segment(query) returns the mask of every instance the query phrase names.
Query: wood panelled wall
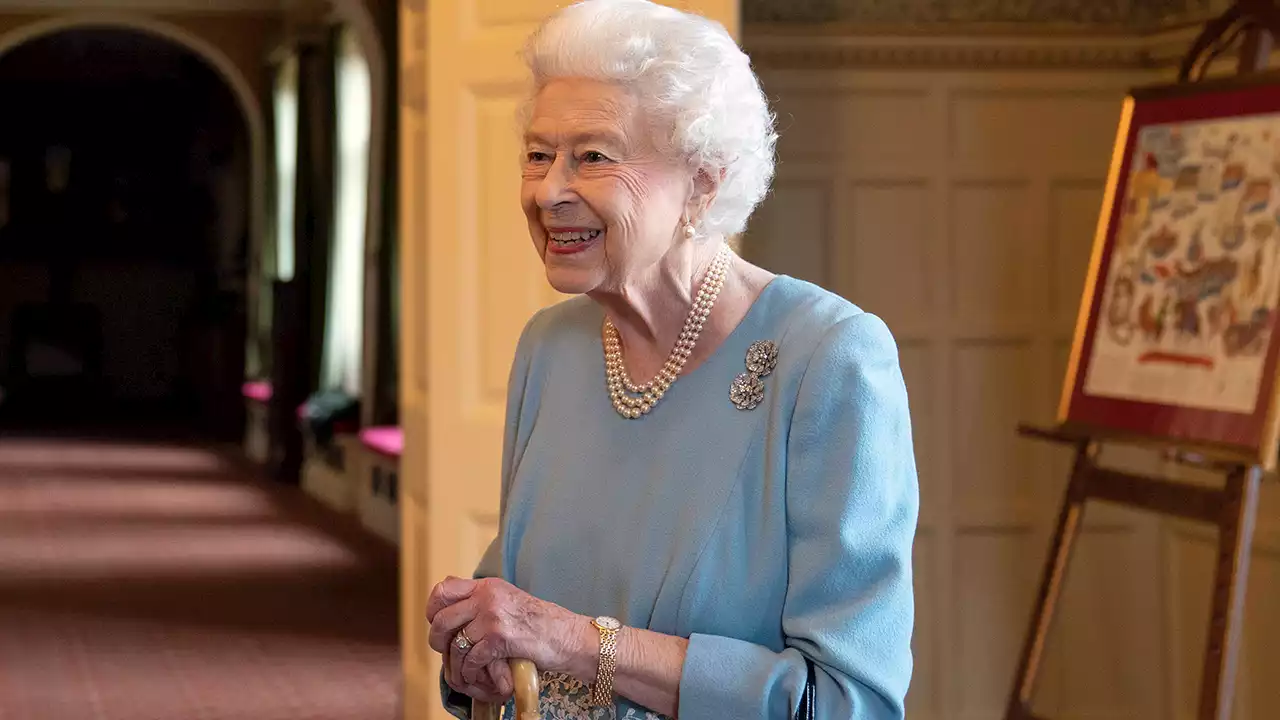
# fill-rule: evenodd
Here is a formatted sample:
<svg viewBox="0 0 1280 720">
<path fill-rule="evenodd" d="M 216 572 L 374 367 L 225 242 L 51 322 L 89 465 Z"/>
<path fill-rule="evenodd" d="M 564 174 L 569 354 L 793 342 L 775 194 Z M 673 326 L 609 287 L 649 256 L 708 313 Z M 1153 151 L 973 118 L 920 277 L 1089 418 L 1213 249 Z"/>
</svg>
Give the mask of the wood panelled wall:
<svg viewBox="0 0 1280 720">
<path fill-rule="evenodd" d="M 1143 67 L 1140 49 L 1109 38 L 1091 46 L 1052 41 L 1038 50 L 1010 39 L 896 39 L 839 37 L 826 29 L 779 38 L 747 25 L 744 38 L 779 114 L 779 166 L 775 186 L 743 239 L 746 255 L 767 267 L 826 286 L 885 318 L 898 340 L 912 403 L 923 510 L 916 551 L 917 669 L 909 703 L 911 720 L 990 720 L 1001 717 L 1069 467 L 1068 452 L 1017 438 L 1016 423 L 1054 419 L 1125 88 L 1168 76 L 1166 68 Z M 1073 564 L 1035 708 L 1045 716 L 1089 718 L 1192 718 L 1195 711 L 1215 540 L 1213 532 L 1104 506 L 1093 506 Z M 1280 603 L 1280 524 L 1275 489 L 1267 487 L 1259 525 L 1235 717 L 1280 718 L 1280 687 L 1268 673 L 1280 664 L 1280 625 L 1269 611 Z M 1109 462 L 1154 470 L 1155 458 L 1120 448 L 1107 449 Z"/>
</svg>

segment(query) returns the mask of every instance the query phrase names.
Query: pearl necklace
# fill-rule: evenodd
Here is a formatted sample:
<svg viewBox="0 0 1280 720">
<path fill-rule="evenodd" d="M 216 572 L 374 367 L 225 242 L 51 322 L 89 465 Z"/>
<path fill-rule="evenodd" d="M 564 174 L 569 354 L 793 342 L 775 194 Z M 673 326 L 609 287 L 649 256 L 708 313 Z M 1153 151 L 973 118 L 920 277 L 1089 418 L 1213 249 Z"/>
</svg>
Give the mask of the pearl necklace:
<svg viewBox="0 0 1280 720">
<path fill-rule="evenodd" d="M 606 316 L 604 323 L 604 349 L 607 385 L 615 409 L 623 418 L 636 419 L 649 413 L 676 380 L 697 342 L 721 290 L 730 256 L 727 246 L 721 245 L 700 287 L 678 340 L 669 355 L 662 369 L 652 380 L 641 385 L 632 382 L 624 361 L 617 329 Z"/>
</svg>

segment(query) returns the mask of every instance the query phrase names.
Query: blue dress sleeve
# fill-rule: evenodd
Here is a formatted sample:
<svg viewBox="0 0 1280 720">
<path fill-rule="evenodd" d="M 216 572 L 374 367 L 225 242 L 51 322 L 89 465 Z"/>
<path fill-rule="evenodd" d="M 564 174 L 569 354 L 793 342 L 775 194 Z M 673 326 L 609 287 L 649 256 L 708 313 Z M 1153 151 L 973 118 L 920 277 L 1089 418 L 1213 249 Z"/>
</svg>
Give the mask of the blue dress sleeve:
<svg viewBox="0 0 1280 720">
<path fill-rule="evenodd" d="M 907 396 L 894 339 L 885 324 L 875 315 L 860 313 L 832 327 L 816 349 L 801 380 L 787 442 L 786 490 L 789 576 L 782 622 L 787 647 L 781 652 L 729 637 L 694 634 L 690 639 L 680 687 L 679 718 L 731 717 L 740 720 L 788 720 L 794 716 L 806 679 L 806 656 L 816 664 L 815 717 L 827 719 L 901 720 L 913 665 L 911 645 L 914 617 L 911 555 L 918 518 L 919 495 Z"/>
</svg>

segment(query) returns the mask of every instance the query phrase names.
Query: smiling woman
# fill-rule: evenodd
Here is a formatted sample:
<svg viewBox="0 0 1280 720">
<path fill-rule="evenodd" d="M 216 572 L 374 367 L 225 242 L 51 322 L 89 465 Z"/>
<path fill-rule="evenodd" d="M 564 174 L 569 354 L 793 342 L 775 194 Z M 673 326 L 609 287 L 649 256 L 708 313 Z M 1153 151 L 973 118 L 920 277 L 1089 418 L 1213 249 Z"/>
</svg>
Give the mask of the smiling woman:
<svg viewBox="0 0 1280 720">
<path fill-rule="evenodd" d="M 623 718 L 791 718 L 808 686 L 816 692 L 815 718 L 901 719 L 912 667 L 910 646 L 914 613 L 910 559 L 919 507 L 907 398 L 893 337 L 882 321 L 816 286 L 753 266 L 733 253 L 725 238 L 742 231 L 773 175 L 774 121 L 748 59 L 720 24 L 643 0 L 586 0 L 558 12 L 531 37 L 526 53 L 534 88 L 523 112 L 522 204 L 533 244 L 555 289 L 577 297 L 537 313 L 521 334 L 510 376 L 499 533 L 471 579 L 441 578 L 427 602 L 431 646 L 445 657 L 442 687 L 450 712 L 467 718 L 472 701 L 503 702 L 513 693 L 508 660 L 529 659 L 541 670 L 545 718 Z"/>
<path fill-rule="evenodd" d="M 611 82 L 578 77 L 551 79 L 536 96 L 527 134 L 522 201 L 536 247 L 543 253 L 549 282 L 562 293 L 618 292 L 626 282 L 657 268 L 662 255 L 669 253 L 678 222 L 692 228 L 691 218 L 703 213 L 711 198 L 712 184 L 704 182 L 692 193 L 686 169 L 678 158 L 662 152 L 645 126 L 646 114 L 633 90 Z"/>
</svg>

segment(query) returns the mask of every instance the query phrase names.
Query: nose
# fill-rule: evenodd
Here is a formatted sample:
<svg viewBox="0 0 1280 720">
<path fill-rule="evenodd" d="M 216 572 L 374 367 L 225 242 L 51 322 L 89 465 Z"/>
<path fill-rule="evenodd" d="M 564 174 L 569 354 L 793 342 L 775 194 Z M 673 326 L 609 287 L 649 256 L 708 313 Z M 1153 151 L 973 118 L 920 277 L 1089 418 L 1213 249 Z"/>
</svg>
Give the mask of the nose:
<svg viewBox="0 0 1280 720">
<path fill-rule="evenodd" d="M 541 209 L 550 210 L 563 203 L 571 201 L 572 195 L 570 188 L 570 170 L 567 165 L 564 154 L 562 153 L 557 155 L 546 173 L 539 182 L 536 191 L 536 201 Z"/>
</svg>

